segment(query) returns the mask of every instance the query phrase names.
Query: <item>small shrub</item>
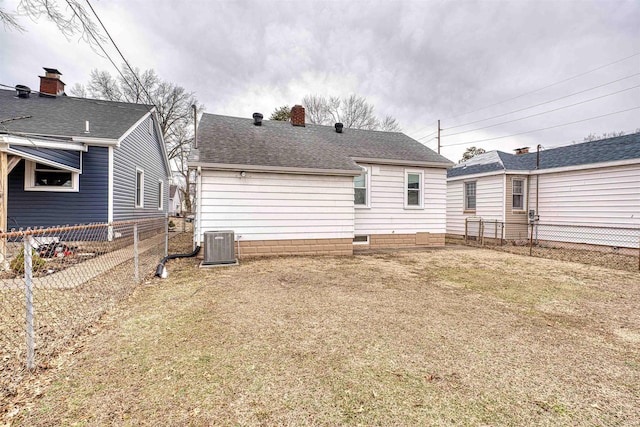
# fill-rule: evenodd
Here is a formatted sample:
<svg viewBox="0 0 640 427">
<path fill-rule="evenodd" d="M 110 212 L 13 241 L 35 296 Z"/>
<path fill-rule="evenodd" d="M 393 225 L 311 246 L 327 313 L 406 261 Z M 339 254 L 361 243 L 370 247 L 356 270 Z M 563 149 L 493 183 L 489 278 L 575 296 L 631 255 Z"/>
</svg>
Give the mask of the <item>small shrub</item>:
<svg viewBox="0 0 640 427">
<path fill-rule="evenodd" d="M 168 225 L 169 228 L 175 228 L 175 222 L 174 224 L 173 220 L 169 220 Z"/>
<path fill-rule="evenodd" d="M 23 274 L 25 270 L 24 269 L 24 248 L 22 248 L 18 254 L 10 263 L 10 268 L 18 274 Z M 32 266 L 34 272 L 38 271 L 46 265 L 46 261 L 43 259 L 32 249 Z"/>
</svg>

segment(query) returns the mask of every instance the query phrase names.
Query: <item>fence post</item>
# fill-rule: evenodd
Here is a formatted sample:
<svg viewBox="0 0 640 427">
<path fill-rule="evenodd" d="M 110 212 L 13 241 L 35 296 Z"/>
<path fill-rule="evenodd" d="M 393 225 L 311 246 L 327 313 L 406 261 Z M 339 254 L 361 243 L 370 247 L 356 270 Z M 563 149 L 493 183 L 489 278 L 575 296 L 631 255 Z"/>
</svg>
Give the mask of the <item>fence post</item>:
<svg viewBox="0 0 640 427">
<path fill-rule="evenodd" d="M 468 237 L 467 239 L 468 233 L 468 218 L 465 218 L 465 227 L 464 240 L 466 245 L 468 242 Z"/>
<path fill-rule="evenodd" d="M 34 370 L 34 354 L 35 350 L 34 343 L 34 323 L 33 300 L 33 289 L 32 270 L 33 266 L 32 257 L 32 249 L 29 237 L 25 231 L 23 236 L 24 244 L 24 274 L 25 288 L 26 310 L 26 364 L 28 370 Z"/>
<path fill-rule="evenodd" d="M 530 238 L 530 251 L 529 255 L 532 256 L 533 242 L 534 225 L 533 222 L 529 225 L 531 225 Z"/>
<path fill-rule="evenodd" d="M 139 267 L 138 244 L 138 224 L 134 222 L 134 227 L 133 232 L 134 236 L 134 271 L 135 283 L 138 284 L 139 282 Z"/>
<path fill-rule="evenodd" d="M 481 218 L 479 226 L 479 235 L 480 245 L 483 246 L 484 246 L 484 222 Z"/>
</svg>

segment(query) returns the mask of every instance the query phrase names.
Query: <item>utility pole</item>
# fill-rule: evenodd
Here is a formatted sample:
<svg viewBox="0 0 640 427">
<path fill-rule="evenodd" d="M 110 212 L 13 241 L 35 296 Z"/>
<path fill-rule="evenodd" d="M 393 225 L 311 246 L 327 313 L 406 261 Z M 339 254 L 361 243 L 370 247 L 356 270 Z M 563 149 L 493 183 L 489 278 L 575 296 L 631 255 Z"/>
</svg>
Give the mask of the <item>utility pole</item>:
<svg viewBox="0 0 640 427">
<path fill-rule="evenodd" d="M 440 120 L 438 120 L 437 138 L 438 144 L 437 150 L 438 154 L 440 154 L 441 142 L 441 137 L 440 133 L 441 131 L 440 124 Z"/>
</svg>

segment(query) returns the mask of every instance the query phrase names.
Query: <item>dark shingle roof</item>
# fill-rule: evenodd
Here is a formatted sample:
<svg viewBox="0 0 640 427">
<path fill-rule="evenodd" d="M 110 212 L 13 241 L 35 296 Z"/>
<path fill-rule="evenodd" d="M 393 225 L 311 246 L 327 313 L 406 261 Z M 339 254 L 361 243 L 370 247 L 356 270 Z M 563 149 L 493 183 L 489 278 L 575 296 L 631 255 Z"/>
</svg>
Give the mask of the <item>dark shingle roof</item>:
<svg viewBox="0 0 640 427">
<path fill-rule="evenodd" d="M 0 126 L 0 133 L 7 132 L 14 132 L 40 135 L 118 139 L 145 114 L 149 111 L 150 107 L 145 105 L 62 96 L 56 97 L 42 97 L 34 93 L 28 98 L 17 98 L 14 90 L 0 90 L 0 121 L 4 121 Z M 85 133 L 85 121 L 90 121 L 90 133 Z M 32 116 L 24 119 L 5 121 L 8 119 L 25 116 Z"/>
<path fill-rule="evenodd" d="M 635 159 L 640 159 L 640 133 L 600 140 L 576 144 L 540 151 L 540 162 L 539 169 L 545 169 L 593 164 L 606 162 Z M 447 174 L 448 178 L 500 170 L 535 170 L 537 153 L 534 152 L 522 155 L 516 155 L 498 151 L 492 151 L 473 158 L 469 161 L 449 169 Z"/>
<path fill-rule="evenodd" d="M 303 127 L 295 126 L 288 122 L 272 121 L 263 121 L 262 126 L 255 126 L 252 119 L 204 114 L 198 128 L 198 141 L 199 149 L 192 154 L 191 162 L 225 164 L 336 170 L 360 170 L 352 158 L 361 158 L 393 160 L 411 162 L 430 162 L 444 166 L 452 164 L 449 160 L 402 133 L 346 129 L 339 135 L 333 127 L 309 124 Z"/>
</svg>

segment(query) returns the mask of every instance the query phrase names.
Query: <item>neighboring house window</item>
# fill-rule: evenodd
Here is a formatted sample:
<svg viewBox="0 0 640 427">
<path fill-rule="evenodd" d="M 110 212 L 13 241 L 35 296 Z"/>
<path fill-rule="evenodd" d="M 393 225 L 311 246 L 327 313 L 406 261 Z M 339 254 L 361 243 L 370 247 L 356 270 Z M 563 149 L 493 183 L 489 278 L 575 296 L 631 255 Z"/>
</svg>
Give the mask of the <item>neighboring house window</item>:
<svg viewBox="0 0 640 427">
<path fill-rule="evenodd" d="M 369 193 L 370 185 L 370 172 L 368 167 L 362 167 L 363 171 L 360 175 L 354 178 L 354 205 L 357 207 L 370 207 L 370 191 Z"/>
<path fill-rule="evenodd" d="M 161 179 L 158 184 L 158 210 L 162 210 L 163 208 L 163 200 L 164 196 L 163 187 L 163 182 Z"/>
<path fill-rule="evenodd" d="M 471 182 L 464 182 L 464 191 L 465 205 L 464 207 L 465 211 L 476 211 L 476 182 L 475 181 Z"/>
<path fill-rule="evenodd" d="M 423 207 L 422 187 L 423 177 L 423 171 L 405 171 L 405 208 L 419 208 Z"/>
<path fill-rule="evenodd" d="M 77 192 L 79 188 L 79 173 L 70 171 L 39 163 L 27 161 L 25 163 L 25 178 L 24 187 L 25 191 L 40 191 L 63 192 Z"/>
<path fill-rule="evenodd" d="M 135 206 L 140 208 L 144 207 L 144 171 L 140 169 L 136 169 L 136 177 L 135 200 Z"/>
<path fill-rule="evenodd" d="M 512 206 L 513 210 L 524 210 L 524 179 L 512 179 Z"/>
</svg>

